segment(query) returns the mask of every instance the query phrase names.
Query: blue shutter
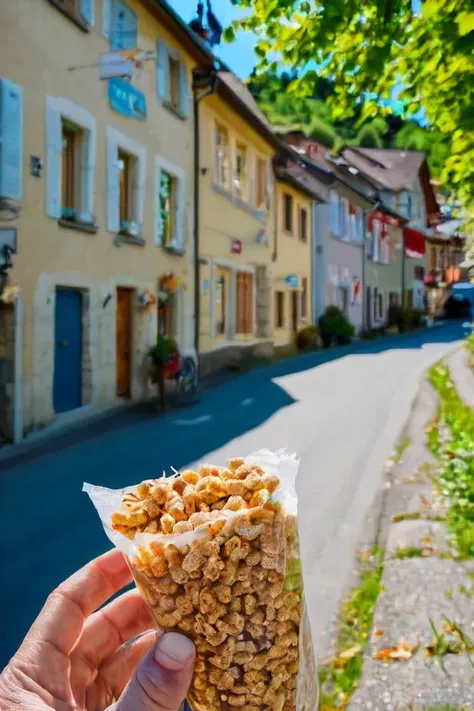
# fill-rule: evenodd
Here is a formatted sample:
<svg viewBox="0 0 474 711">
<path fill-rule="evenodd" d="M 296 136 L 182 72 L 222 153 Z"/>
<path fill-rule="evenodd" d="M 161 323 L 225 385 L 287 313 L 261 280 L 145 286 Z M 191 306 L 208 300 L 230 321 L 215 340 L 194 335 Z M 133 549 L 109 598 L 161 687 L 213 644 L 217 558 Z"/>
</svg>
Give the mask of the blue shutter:
<svg viewBox="0 0 474 711">
<path fill-rule="evenodd" d="M 23 89 L 6 78 L 0 78 L 0 196 L 6 198 L 18 201 L 22 199 L 22 165 L 23 143 Z"/>
<path fill-rule="evenodd" d="M 109 41 L 111 50 L 132 49 L 136 47 L 138 42 L 137 15 L 123 0 L 112 0 L 111 15 L 109 34 Z"/>
<path fill-rule="evenodd" d="M 107 141 L 107 226 L 109 231 L 113 233 L 118 233 L 120 228 L 120 213 L 119 209 L 120 191 L 120 170 L 118 166 L 118 148 L 117 143 L 109 138 Z"/>
<path fill-rule="evenodd" d="M 165 41 L 158 37 L 156 44 L 156 52 L 157 56 L 156 61 L 156 70 L 157 92 L 158 97 L 163 100 L 170 100 L 169 89 L 169 49 Z"/>
<path fill-rule="evenodd" d="M 80 12 L 81 16 L 86 23 L 91 27 L 93 26 L 94 22 L 94 0 L 80 0 Z"/>
<path fill-rule="evenodd" d="M 189 88 L 188 71 L 186 63 L 183 58 L 180 63 L 180 111 L 183 116 L 188 118 L 189 112 Z"/>
<path fill-rule="evenodd" d="M 330 214 L 331 232 L 336 235 L 339 235 L 339 196 L 336 192 L 332 191 L 330 194 Z"/>
<path fill-rule="evenodd" d="M 61 117 L 59 112 L 52 104 L 47 104 L 46 109 L 46 140 L 47 144 L 46 157 L 46 214 L 50 217 L 58 219 L 61 215 L 61 166 L 62 136 Z"/>
</svg>

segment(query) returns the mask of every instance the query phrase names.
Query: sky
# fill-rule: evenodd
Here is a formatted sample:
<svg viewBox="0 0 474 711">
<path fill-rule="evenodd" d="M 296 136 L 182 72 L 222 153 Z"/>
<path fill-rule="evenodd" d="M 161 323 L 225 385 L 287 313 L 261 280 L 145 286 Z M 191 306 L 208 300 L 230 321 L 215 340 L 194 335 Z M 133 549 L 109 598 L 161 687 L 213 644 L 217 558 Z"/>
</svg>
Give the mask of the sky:
<svg viewBox="0 0 474 711">
<path fill-rule="evenodd" d="M 252 34 L 248 33 L 240 32 L 237 36 L 235 41 L 230 44 L 222 42 L 219 47 L 214 48 L 214 53 L 225 62 L 234 72 L 239 78 L 244 79 L 249 76 L 255 64 L 255 56 L 253 50 L 256 43 Z M 239 10 L 231 4 L 230 0 L 214 0 L 211 4 L 214 12 L 218 18 L 222 26 L 225 27 L 233 20 L 239 17 Z M 189 22 L 196 15 L 197 0 L 169 0 L 171 5 L 175 11 L 179 13 L 185 21 Z"/>
</svg>

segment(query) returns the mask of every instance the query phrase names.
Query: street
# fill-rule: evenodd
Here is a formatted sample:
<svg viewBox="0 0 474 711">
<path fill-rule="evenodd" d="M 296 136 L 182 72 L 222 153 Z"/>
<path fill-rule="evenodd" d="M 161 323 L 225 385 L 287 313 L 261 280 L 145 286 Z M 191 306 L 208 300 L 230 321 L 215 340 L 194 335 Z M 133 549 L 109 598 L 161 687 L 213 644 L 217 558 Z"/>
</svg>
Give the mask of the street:
<svg viewBox="0 0 474 711">
<path fill-rule="evenodd" d="M 53 587 L 89 559 L 105 550 L 109 545 L 91 502 L 81 491 L 83 481 L 116 488 L 158 475 L 172 466 L 179 468 L 204 460 L 221 464 L 230 456 L 244 455 L 263 447 L 296 451 L 301 457 L 298 491 L 300 504 L 300 529 L 307 596 L 316 649 L 323 647 L 328 623 L 334 616 L 350 572 L 364 526 L 364 520 L 382 480 L 384 463 L 397 441 L 407 417 L 424 368 L 451 350 L 463 334 L 462 327 L 455 323 L 410 335 L 366 343 L 353 351 L 339 350 L 312 353 L 252 372 L 205 394 L 199 404 L 158 418 L 150 413 L 124 413 L 119 427 L 94 433 L 94 424 L 87 436 L 56 452 L 53 439 L 49 454 L 10 463 L 0 462 L 1 587 L 2 639 L 0 663 L 3 668 Z"/>
</svg>

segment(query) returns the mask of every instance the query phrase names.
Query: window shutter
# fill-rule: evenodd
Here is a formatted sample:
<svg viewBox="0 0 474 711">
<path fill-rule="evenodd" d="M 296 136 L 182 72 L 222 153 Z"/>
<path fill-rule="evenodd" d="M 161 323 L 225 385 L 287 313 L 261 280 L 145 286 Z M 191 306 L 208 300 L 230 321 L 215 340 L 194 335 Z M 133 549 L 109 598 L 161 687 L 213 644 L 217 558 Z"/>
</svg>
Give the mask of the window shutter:
<svg viewBox="0 0 474 711">
<path fill-rule="evenodd" d="M 176 211 L 175 221 L 176 227 L 176 248 L 180 249 L 184 249 L 185 239 L 184 231 L 185 223 L 186 206 L 185 201 L 185 180 L 181 178 L 177 180 L 177 188 Z"/>
<path fill-rule="evenodd" d="M 46 125 L 47 145 L 46 168 L 46 212 L 48 216 L 56 219 L 61 216 L 61 163 L 62 141 L 61 118 L 60 114 L 53 105 L 47 104 L 46 111 Z"/>
<path fill-rule="evenodd" d="M 92 223 L 94 220 L 93 209 L 94 211 L 93 198 L 94 192 L 95 152 L 94 147 L 92 142 L 93 138 L 90 131 L 84 132 L 84 137 L 81 143 L 80 168 L 80 209 L 79 218 L 81 222 Z"/>
<path fill-rule="evenodd" d="M 156 70 L 157 94 L 160 99 L 165 100 L 170 100 L 169 89 L 169 48 L 163 39 L 157 38 L 157 48 L 156 52 L 157 56 L 156 63 Z"/>
<path fill-rule="evenodd" d="M 23 89 L 7 79 L 1 77 L 0 82 L 0 196 L 18 201 L 22 199 L 22 164 L 23 142 Z"/>
<path fill-rule="evenodd" d="M 94 23 L 94 0 L 80 0 L 80 13 L 82 18 L 86 21 L 91 28 Z"/>
<path fill-rule="evenodd" d="M 143 212 L 144 194 L 145 188 L 142 175 L 143 169 L 140 164 L 140 161 L 137 156 L 132 174 L 132 182 L 131 186 L 132 198 L 132 205 L 134 206 L 133 219 L 137 224 L 139 229 L 139 236 L 143 237 Z"/>
<path fill-rule="evenodd" d="M 109 231 L 113 233 L 118 233 L 120 226 L 119 202 L 120 192 L 120 172 L 117 164 L 118 160 L 118 147 L 115 141 L 108 139 L 107 144 L 107 226 Z"/>
<path fill-rule="evenodd" d="M 137 21 L 136 13 L 122 0 L 112 0 L 110 28 L 109 31 L 109 41 L 111 50 L 128 49 L 136 48 L 138 42 Z"/>
<path fill-rule="evenodd" d="M 339 232 L 339 197 L 337 193 L 331 191 L 330 198 L 330 214 L 331 232 L 337 236 Z"/>
<path fill-rule="evenodd" d="M 248 150 L 247 153 L 246 164 L 245 169 L 246 173 L 248 194 L 247 197 L 247 201 L 250 205 L 254 206 L 256 203 L 256 156 L 252 151 Z"/>
<path fill-rule="evenodd" d="M 188 71 L 186 63 L 183 58 L 180 63 L 180 110 L 181 114 L 185 117 L 189 117 L 189 105 L 190 101 L 189 92 L 189 86 Z"/>
</svg>

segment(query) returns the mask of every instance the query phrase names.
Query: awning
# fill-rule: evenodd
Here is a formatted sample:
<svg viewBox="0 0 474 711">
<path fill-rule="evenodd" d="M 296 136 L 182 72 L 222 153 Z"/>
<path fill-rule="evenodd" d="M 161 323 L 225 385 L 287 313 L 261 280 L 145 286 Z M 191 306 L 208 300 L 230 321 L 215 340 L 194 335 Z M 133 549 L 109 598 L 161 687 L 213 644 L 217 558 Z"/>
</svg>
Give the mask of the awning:
<svg viewBox="0 0 474 711">
<path fill-rule="evenodd" d="M 426 250 L 425 243 L 425 234 L 411 228 L 404 228 L 404 239 L 406 255 L 412 258 L 419 258 L 424 256 Z"/>
</svg>

